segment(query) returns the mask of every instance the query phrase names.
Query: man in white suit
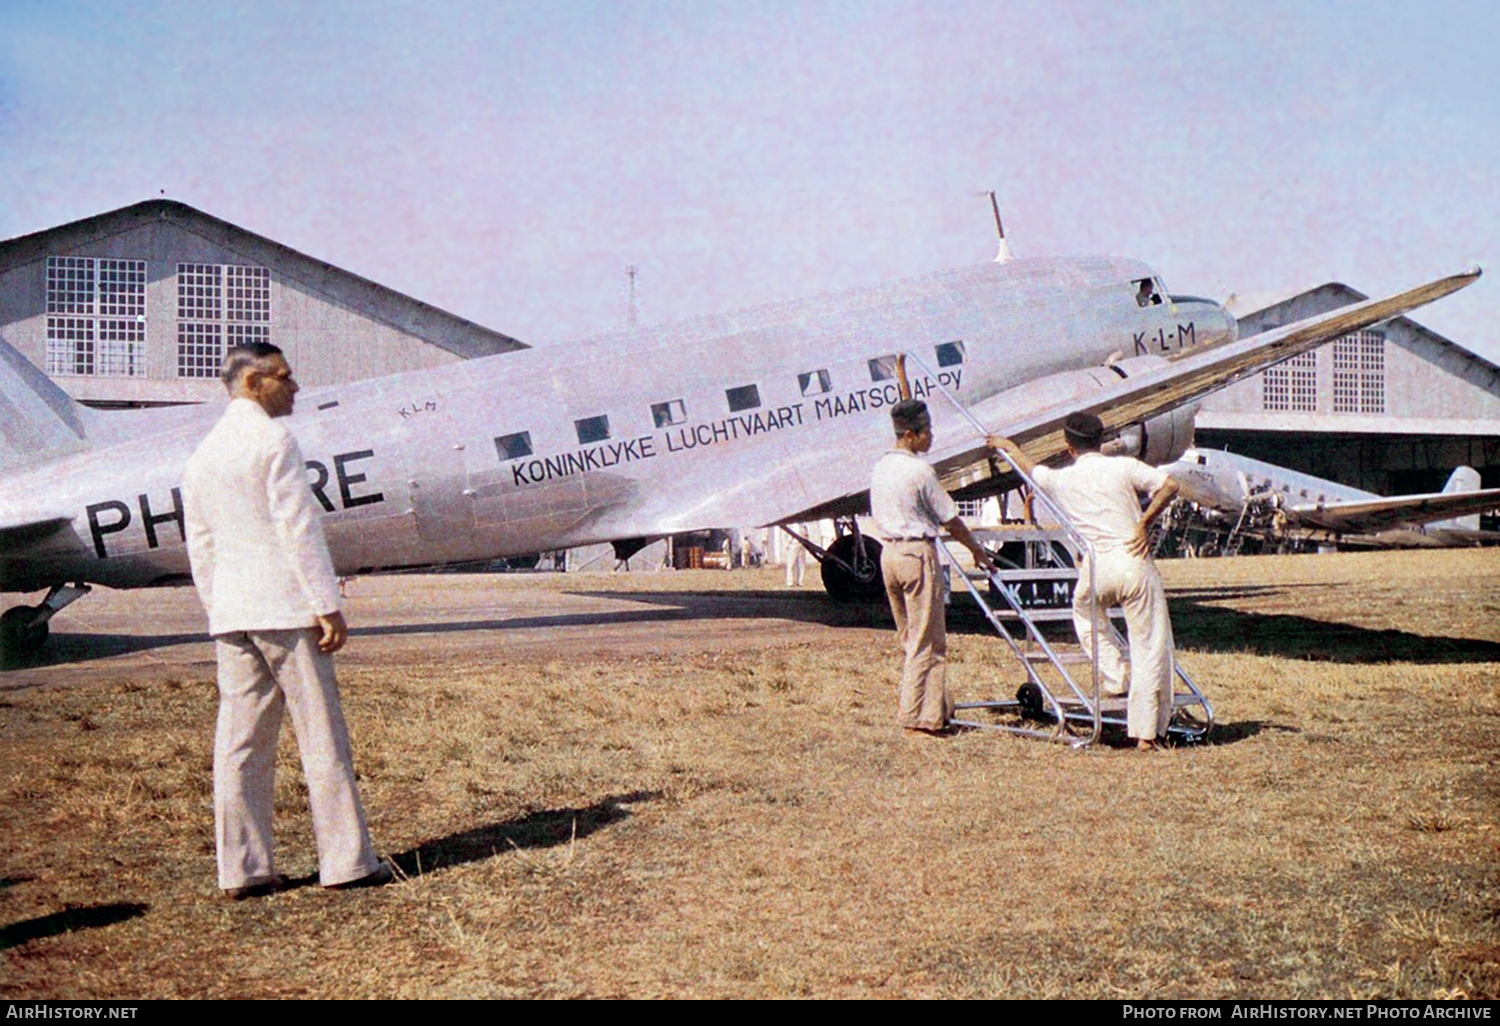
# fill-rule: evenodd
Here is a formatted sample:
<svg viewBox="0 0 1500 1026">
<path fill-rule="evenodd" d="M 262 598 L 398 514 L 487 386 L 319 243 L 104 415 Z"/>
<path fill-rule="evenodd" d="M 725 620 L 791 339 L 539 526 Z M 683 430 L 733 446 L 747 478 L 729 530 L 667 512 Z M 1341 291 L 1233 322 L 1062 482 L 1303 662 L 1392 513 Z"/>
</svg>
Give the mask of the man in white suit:
<svg viewBox="0 0 1500 1026">
<path fill-rule="evenodd" d="M 351 747 L 331 658 L 348 638 L 319 508 L 308 485 L 303 457 L 293 436 L 278 419 L 291 414 L 298 387 L 281 349 L 264 342 L 231 348 L 221 375 L 233 398 L 225 414 L 188 461 L 183 484 L 187 541 L 193 576 L 216 640 L 220 697 L 214 760 L 215 810 L 219 885 L 232 900 L 261 896 L 285 888 L 288 878 L 275 872 L 272 821 L 277 740 L 284 708 L 290 710 L 308 786 L 322 886 L 341 889 L 389 883 L 392 871 L 374 853 L 355 781 Z"/>
</svg>

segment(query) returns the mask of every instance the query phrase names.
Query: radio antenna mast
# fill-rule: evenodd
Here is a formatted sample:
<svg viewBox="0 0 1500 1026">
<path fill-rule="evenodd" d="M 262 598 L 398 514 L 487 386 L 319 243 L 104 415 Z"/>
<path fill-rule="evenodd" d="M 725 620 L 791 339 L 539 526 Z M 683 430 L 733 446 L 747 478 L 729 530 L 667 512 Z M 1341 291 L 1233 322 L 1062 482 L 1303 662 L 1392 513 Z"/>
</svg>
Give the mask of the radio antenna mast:
<svg viewBox="0 0 1500 1026">
<path fill-rule="evenodd" d="M 995 191 L 991 190 L 986 193 L 991 201 L 998 238 L 998 248 L 995 262 L 1003 263 L 1012 259 L 1012 254 L 1004 233 L 1003 226 Z"/>
</svg>

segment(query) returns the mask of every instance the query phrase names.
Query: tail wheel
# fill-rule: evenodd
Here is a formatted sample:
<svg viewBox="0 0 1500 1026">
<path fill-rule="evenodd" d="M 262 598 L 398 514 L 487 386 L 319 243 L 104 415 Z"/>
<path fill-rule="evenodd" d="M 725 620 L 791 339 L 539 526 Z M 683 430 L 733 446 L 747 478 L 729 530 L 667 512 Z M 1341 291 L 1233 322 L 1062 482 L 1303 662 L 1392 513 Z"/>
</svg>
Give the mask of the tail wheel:
<svg viewBox="0 0 1500 1026">
<path fill-rule="evenodd" d="M 821 575 L 824 586 L 831 597 L 838 601 L 866 603 L 879 601 L 885 596 L 885 589 L 880 563 L 882 546 L 876 539 L 861 535 L 846 534 L 837 539 L 829 548 L 821 564 Z"/>
</svg>

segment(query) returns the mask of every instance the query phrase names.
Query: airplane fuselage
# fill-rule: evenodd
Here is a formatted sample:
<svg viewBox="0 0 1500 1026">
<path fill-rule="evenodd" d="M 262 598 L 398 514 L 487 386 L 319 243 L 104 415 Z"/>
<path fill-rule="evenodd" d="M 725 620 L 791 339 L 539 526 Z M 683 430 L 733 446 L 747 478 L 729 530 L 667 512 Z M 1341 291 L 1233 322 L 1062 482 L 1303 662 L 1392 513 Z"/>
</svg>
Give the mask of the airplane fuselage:
<svg viewBox="0 0 1500 1026">
<path fill-rule="evenodd" d="M 972 433 L 947 402 L 934 396 L 941 386 L 967 405 L 1052 375 L 1100 364 L 1111 356 L 1164 356 L 1234 337 L 1234 322 L 1217 304 L 1195 300 L 1139 305 L 1140 282 L 1155 276 L 1137 261 L 1095 259 L 1013 260 L 676 324 L 617 333 L 384 378 L 302 391 L 289 423 L 301 446 L 339 572 L 450 563 L 719 526 L 773 523 L 864 488 L 871 463 L 890 443 L 888 407 L 900 397 L 888 357 L 909 351 L 913 392 L 929 397 L 939 441 Z M 216 403 L 191 413 L 175 412 L 169 426 L 111 444 L 91 434 L 91 449 L 12 475 L 0 485 L 0 523 L 30 523 L 66 517 L 68 524 L 0 552 L 0 589 L 25 592 L 70 580 L 128 588 L 186 579 L 181 483 L 182 466 L 223 409 Z M 94 419 L 130 432 L 153 414 L 126 412 Z"/>
<path fill-rule="evenodd" d="M 1348 539 L 1363 535 L 1365 544 L 1393 546 L 1464 544 L 1496 540 L 1478 530 L 1477 515 L 1467 522 L 1447 518 L 1500 505 L 1500 490 L 1480 490 L 1478 474 L 1468 467 L 1456 468 L 1444 493 L 1389 497 L 1225 451 L 1189 449 L 1175 462 L 1163 468 L 1178 482 L 1181 497 L 1231 520 L 1239 518 L 1248 506 L 1275 510 L 1282 533 L 1293 528 L 1303 537 L 1322 539 Z"/>
</svg>

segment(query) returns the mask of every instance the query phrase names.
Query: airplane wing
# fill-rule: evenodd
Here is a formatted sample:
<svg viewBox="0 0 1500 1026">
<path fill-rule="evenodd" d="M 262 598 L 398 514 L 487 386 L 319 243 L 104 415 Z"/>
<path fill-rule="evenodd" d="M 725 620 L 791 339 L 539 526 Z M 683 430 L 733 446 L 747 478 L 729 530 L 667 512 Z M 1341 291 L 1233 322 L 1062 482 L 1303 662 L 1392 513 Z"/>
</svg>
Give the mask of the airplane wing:
<svg viewBox="0 0 1500 1026">
<path fill-rule="evenodd" d="M 1284 508 L 1289 520 L 1296 526 L 1317 528 L 1339 534 L 1371 534 L 1404 524 L 1422 524 L 1476 512 L 1485 512 L 1500 507 L 1500 488 L 1472 492 L 1413 495 L 1340 503 L 1292 505 Z"/>
<path fill-rule="evenodd" d="M 1445 277 L 1392 296 L 1362 302 L 1176 360 L 1157 370 L 1130 377 L 1109 388 L 1097 391 L 1018 417 L 980 405 L 970 412 L 992 433 L 1010 436 L 1038 463 L 1056 463 L 1067 454 L 1062 432 L 1065 419 L 1074 412 L 1095 412 L 1104 422 L 1107 438 L 1134 424 L 1140 423 L 1196 400 L 1292 357 L 1447 296 L 1477 280 L 1483 272 L 1477 269 Z M 990 455 L 982 440 L 977 437 L 935 453 L 934 463 L 945 484 L 983 474 Z"/>
<path fill-rule="evenodd" d="M 1455 292 L 1477 280 L 1483 272 L 1477 269 L 1446 277 L 1389 297 L 1364 301 L 1241 340 L 1180 358 L 1159 369 L 1134 375 L 1111 386 L 1040 408 L 1017 410 L 1017 400 L 1009 393 L 975 404 L 968 412 L 990 433 L 1014 438 L 1037 463 L 1059 463 L 1067 456 L 1062 427 L 1068 415 L 1082 410 L 1097 413 L 1105 423 L 1106 437 L 1190 403 L 1271 366 L 1350 333 L 1393 318 Z M 1005 475 L 1005 467 L 997 467 L 978 432 L 937 446 L 929 457 L 945 487 L 952 491 L 967 488 L 994 491 L 992 480 Z M 867 510 L 867 492 L 861 491 L 833 498 L 815 507 L 787 512 L 769 522 L 790 523 Z M 949 401 L 937 393 L 928 396 L 929 406 Z"/>
</svg>

